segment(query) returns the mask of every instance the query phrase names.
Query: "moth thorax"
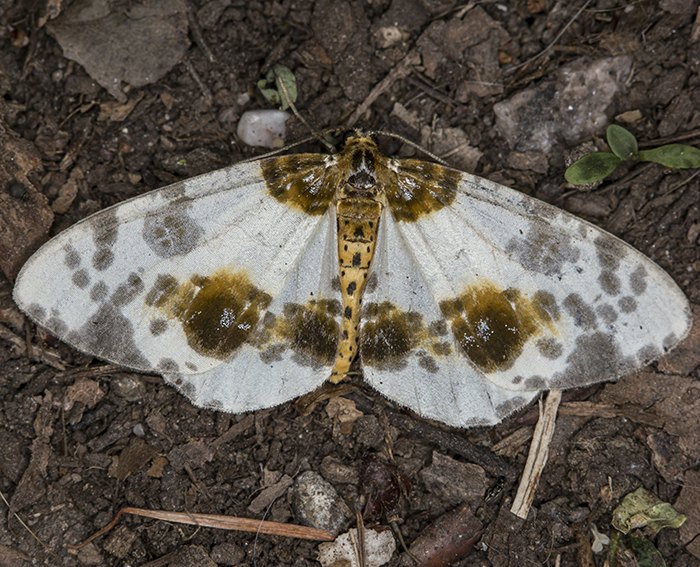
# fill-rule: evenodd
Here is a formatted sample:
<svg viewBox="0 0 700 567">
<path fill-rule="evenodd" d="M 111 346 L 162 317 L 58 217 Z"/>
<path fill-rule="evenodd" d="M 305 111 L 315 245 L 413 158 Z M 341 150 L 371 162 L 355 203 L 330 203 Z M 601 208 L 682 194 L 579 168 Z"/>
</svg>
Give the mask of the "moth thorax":
<svg viewBox="0 0 700 567">
<path fill-rule="evenodd" d="M 377 183 L 375 164 L 376 161 L 373 152 L 365 148 L 353 150 L 351 158 L 351 173 L 346 182 L 358 191 L 366 191 L 375 187 Z"/>
</svg>

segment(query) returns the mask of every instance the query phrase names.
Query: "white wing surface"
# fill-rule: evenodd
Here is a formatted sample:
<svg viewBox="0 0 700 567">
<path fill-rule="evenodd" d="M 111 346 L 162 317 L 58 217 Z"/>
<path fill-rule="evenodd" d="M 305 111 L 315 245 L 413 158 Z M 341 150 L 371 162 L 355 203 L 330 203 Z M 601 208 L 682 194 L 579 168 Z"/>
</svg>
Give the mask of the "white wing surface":
<svg viewBox="0 0 700 567">
<path fill-rule="evenodd" d="M 485 379 L 502 390 L 529 392 L 547 388 L 568 388 L 617 378 L 657 358 L 687 335 L 692 321 L 688 301 L 670 276 L 641 253 L 614 236 L 559 209 L 482 178 L 462 173 L 453 203 L 414 222 L 399 222 L 395 224 L 444 320 L 459 351 Z M 394 277 L 386 285 L 391 288 L 399 285 Z M 387 296 L 395 293 L 393 289 L 386 289 Z"/>
<path fill-rule="evenodd" d="M 380 229 L 372 272 L 364 298 L 363 320 L 361 330 L 360 353 L 366 381 L 384 395 L 400 404 L 410 408 L 422 416 L 460 427 L 497 423 L 509 414 L 530 402 L 537 393 L 502 389 L 489 380 L 459 349 L 444 318 L 421 258 L 415 255 L 416 250 L 402 234 L 402 227 L 387 210 Z"/>
<path fill-rule="evenodd" d="M 14 300 L 37 322 L 79 350 L 136 370 L 158 372 L 185 392 L 197 404 L 236 412 L 275 405 L 316 388 L 328 376 L 335 352 L 339 306 L 330 284 L 335 273 L 335 223 L 332 211 L 313 216 L 269 196 L 258 162 L 241 164 L 193 178 L 121 203 L 83 220 L 45 244 L 24 266 L 15 285 Z"/>
</svg>

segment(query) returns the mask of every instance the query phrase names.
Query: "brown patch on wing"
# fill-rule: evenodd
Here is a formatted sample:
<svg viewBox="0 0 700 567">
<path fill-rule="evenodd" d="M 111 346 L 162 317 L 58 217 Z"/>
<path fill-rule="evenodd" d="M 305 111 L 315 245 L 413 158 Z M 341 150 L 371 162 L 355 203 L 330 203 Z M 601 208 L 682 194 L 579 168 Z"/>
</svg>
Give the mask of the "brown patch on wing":
<svg viewBox="0 0 700 567">
<path fill-rule="evenodd" d="M 335 195 L 336 190 L 340 182 L 341 173 L 338 168 L 328 163 L 333 157 L 317 154 L 297 154 L 293 155 L 270 158 L 259 161 L 269 193 L 279 201 L 302 211 L 310 215 L 321 215 L 326 212 Z"/>
<path fill-rule="evenodd" d="M 541 295 L 527 298 L 517 289 L 503 289 L 488 280 L 478 284 L 470 286 L 458 297 L 440 302 L 442 312 L 451 325 L 452 332 L 458 344 L 471 361 L 486 373 L 510 368 L 520 355 L 528 339 L 542 332 L 545 327 L 555 332 L 551 308 L 543 308 Z"/>
<path fill-rule="evenodd" d="M 414 222 L 422 216 L 435 212 L 452 203 L 455 198 L 457 186 L 461 177 L 460 172 L 426 161 L 407 159 L 409 160 L 392 160 L 384 171 L 379 176 L 391 210 L 395 219 L 402 222 Z"/>
<path fill-rule="evenodd" d="M 340 303 L 335 300 L 312 300 L 302 305 L 289 303 L 283 307 L 283 316 L 276 318 L 273 332 L 279 335 L 290 347 L 296 353 L 299 363 L 313 365 L 331 365 L 335 359 L 340 327 L 337 321 L 340 310 Z"/>
<path fill-rule="evenodd" d="M 390 302 L 386 301 L 381 303 L 368 303 L 362 313 L 364 322 L 359 341 L 359 347 L 363 365 L 389 370 L 402 368 L 411 354 L 415 353 L 419 358 L 419 365 L 433 374 L 439 367 L 440 357 L 452 355 L 452 348 L 449 343 L 442 341 L 436 329 L 442 326 L 434 322 L 426 326 L 420 313 L 403 311 Z"/>
<path fill-rule="evenodd" d="M 385 302 L 378 304 L 368 304 L 363 314 L 365 321 L 360 338 L 360 351 L 363 364 L 383 369 L 399 368 L 405 365 L 405 360 L 409 353 L 418 346 L 423 325 L 421 314 L 414 312 L 403 312 L 389 302 Z"/>
<path fill-rule="evenodd" d="M 159 309 L 165 318 L 179 320 L 191 348 L 200 354 L 218 359 L 226 359 L 238 349 L 247 339 L 257 324 L 261 314 L 270 304 L 272 297 L 252 284 L 244 271 L 235 272 L 225 269 L 220 269 L 207 276 L 195 275 L 188 280 L 180 283 L 172 276 L 162 275 L 158 277 L 154 286 L 146 295 L 145 303 Z"/>
</svg>

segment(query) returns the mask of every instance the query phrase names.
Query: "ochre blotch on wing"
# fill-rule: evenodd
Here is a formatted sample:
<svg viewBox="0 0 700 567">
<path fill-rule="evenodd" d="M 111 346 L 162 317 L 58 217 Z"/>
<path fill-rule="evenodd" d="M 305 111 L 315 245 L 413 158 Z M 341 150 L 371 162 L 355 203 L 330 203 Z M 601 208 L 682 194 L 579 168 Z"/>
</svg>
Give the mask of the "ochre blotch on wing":
<svg viewBox="0 0 700 567">
<path fill-rule="evenodd" d="M 455 198 L 457 186 L 461 177 L 460 172 L 433 163 L 417 160 L 408 159 L 404 160 L 393 160 L 394 167 L 385 169 L 387 173 L 379 176 L 391 210 L 395 219 L 402 222 L 414 222 L 423 216 L 435 212 L 452 203 Z"/>
<path fill-rule="evenodd" d="M 261 314 L 272 301 L 270 296 L 252 284 L 244 272 L 233 272 L 225 269 L 221 269 L 207 276 L 197 275 L 179 284 L 173 276 L 160 275 L 146 297 L 146 304 L 158 308 L 166 318 L 180 320 L 189 346 L 199 354 L 219 359 L 226 359 L 245 342 L 257 324 Z"/>
<path fill-rule="evenodd" d="M 340 303 L 335 300 L 312 300 L 303 305 L 289 303 L 284 306 L 282 318 L 277 316 L 273 332 L 279 334 L 297 355 L 302 363 L 329 365 L 334 361 L 338 344 L 339 328 L 337 318 L 340 312 Z"/>
<path fill-rule="evenodd" d="M 405 362 L 405 357 L 419 345 L 423 327 L 421 314 L 414 312 L 403 312 L 389 302 L 383 302 L 379 304 L 367 304 L 362 317 L 365 321 L 360 338 L 360 351 L 363 363 L 369 366 L 384 368 L 401 367 Z"/>
<path fill-rule="evenodd" d="M 368 303 L 362 313 L 363 323 L 359 346 L 363 365 L 385 369 L 398 369 L 405 365 L 410 355 L 419 353 L 426 365 L 429 359 L 436 368 L 441 358 L 452 354 L 452 348 L 449 342 L 445 342 L 442 321 L 434 322 L 426 326 L 420 313 L 403 311 L 390 302 Z"/>
<path fill-rule="evenodd" d="M 269 193 L 279 201 L 310 215 L 321 215 L 325 213 L 333 200 L 342 174 L 338 167 L 328 166 L 326 160 L 332 158 L 317 154 L 298 154 L 293 155 L 262 159 L 260 165 Z"/>
<path fill-rule="evenodd" d="M 440 302 L 440 307 L 444 315 L 449 322 L 456 341 L 470 360 L 485 372 L 492 372 L 510 368 L 520 355 L 528 339 L 543 332 L 545 328 L 555 332 L 552 306 L 543 301 L 547 296 L 535 294 L 532 299 L 526 297 L 518 290 L 511 288 L 504 290 L 488 280 L 470 286 L 456 298 Z"/>
</svg>

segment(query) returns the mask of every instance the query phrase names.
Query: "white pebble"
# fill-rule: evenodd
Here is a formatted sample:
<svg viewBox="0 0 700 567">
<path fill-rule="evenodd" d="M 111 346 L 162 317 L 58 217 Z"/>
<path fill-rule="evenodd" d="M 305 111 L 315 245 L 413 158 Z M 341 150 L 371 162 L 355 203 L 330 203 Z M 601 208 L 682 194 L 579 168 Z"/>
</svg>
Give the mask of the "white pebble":
<svg viewBox="0 0 700 567">
<path fill-rule="evenodd" d="M 246 111 L 240 118 L 237 128 L 237 134 L 240 140 L 246 144 L 252 146 L 260 146 L 275 149 L 283 146 L 286 132 L 286 121 L 291 117 L 287 112 L 276 110 L 269 109 L 263 110 Z"/>
</svg>

